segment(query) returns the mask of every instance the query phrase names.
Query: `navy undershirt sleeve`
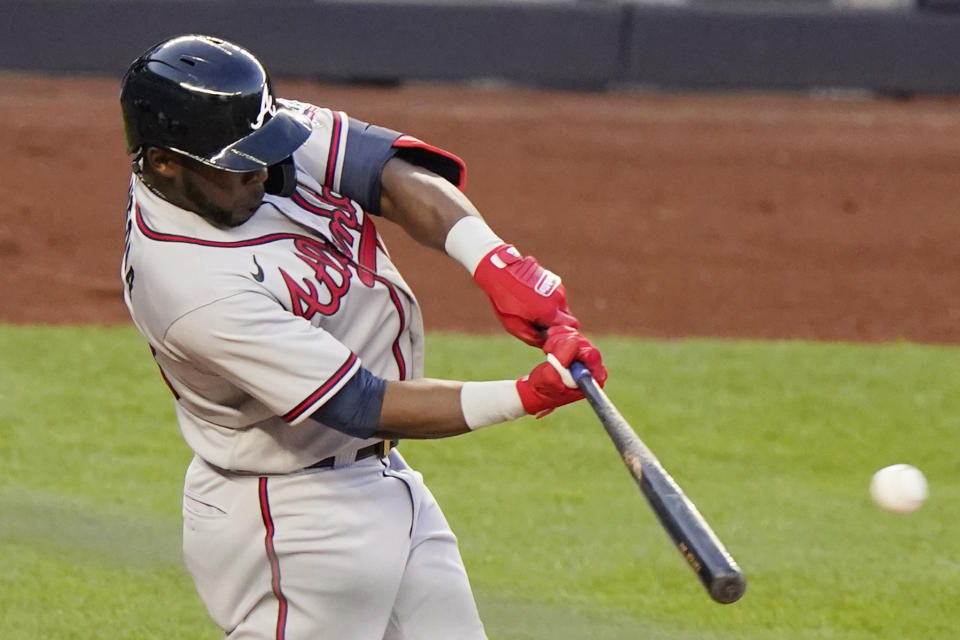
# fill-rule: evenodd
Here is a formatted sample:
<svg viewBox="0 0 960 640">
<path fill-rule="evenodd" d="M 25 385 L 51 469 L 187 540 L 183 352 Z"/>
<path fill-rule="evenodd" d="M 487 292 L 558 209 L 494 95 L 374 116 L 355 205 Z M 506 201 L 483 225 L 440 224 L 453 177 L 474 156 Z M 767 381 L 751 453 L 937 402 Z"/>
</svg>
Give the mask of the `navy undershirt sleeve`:
<svg viewBox="0 0 960 640">
<path fill-rule="evenodd" d="M 341 193 L 358 202 L 365 211 L 375 214 L 380 213 L 381 176 L 384 164 L 398 152 L 392 145 L 401 134 L 392 130 L 349 117 L 346 149 L 340 183 Z"/>
<path fill-rule="evenodd" d="M 311 418 L 343 433 L 357 438 L 364 439 L 371 437 L 379 425 L 385 389 L 386 381 L 362 367 L 356 375 L 318 410 L 312 414 Z"/>
</svg>

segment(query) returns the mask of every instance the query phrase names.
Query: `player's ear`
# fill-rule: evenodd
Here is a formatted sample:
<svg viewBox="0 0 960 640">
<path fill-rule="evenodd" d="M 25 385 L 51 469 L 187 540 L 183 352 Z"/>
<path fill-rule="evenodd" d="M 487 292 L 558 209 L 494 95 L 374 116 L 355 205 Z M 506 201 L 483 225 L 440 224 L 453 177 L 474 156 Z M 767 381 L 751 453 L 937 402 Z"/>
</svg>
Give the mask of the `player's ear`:
<svg viewBox="0 0 960 640">
<path fill-rule="evenodd" d="M 178 159 L 174 153 L 168 150 L 157 147 L 147 147 L 144 153 L 144 166 L 149 168 L 150 172 L 165 178 L 173 178 L 179 166 Z"/>
</svg>

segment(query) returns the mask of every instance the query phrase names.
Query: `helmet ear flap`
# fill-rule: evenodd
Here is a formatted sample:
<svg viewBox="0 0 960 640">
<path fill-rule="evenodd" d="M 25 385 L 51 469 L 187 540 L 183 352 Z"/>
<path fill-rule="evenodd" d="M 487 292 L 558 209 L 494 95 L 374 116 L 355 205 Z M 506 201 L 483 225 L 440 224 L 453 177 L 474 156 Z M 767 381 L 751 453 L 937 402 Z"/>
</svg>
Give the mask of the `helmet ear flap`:
<svg viewBox="0 0 960 640">
<path fill-rule="evenodd" d="M 266 194 L 277 195 L 283 197 L 290 197 L 294 192 L 297 186 L 296 171 L 292 155 L 275 164 L 268 167 L 268 177 L 264 184 Z"/>
</svg>

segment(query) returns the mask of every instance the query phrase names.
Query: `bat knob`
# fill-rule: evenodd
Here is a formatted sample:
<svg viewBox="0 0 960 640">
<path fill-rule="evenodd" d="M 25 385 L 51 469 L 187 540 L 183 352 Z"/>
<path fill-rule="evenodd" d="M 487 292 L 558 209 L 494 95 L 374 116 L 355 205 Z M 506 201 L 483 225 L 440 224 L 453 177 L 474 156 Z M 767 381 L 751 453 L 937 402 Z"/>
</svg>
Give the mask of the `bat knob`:
<svg viewBox="0 0 960 640">
<path fill-rule="evenodd" d="M 745 592 L 746 588 L 746 581 L 744 576 L 740 573 L 736 573 L 731 575 L 715 578 L 710 585 L 708 590 L 712 599 L 721 604 L 730 604 L 735 602 L 741 598 Z"/>
<path fill-rule="evenodd" d="M 574 381 L 578 382 L 587 378 L 592 377 L 589 371 L 585 365 L 578 361 L 573 361 L 570 365 L 569 369 L 574 380 Z"/>
</svg>

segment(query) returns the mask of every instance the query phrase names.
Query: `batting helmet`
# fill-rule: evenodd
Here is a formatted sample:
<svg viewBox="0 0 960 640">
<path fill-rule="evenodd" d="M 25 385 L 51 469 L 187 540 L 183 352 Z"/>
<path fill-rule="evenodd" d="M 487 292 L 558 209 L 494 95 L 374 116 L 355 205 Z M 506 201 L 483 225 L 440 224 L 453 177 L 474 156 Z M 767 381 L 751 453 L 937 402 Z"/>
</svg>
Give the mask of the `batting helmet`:
<svg viewBox="0 0 960 640">
<path fill-rule="evenodd" d="M 241 47 L 221 39 L 200 35 L 183 35 L 166 40 L 152 47 L 133 62 L 123 78 L 120 98 L 129 153 L 136 153 L 146 146 L 157 146 L 177 152 L 223 170 L 240 172 L 257 170 L 284 162 L 309 136 L 311 129 L 309 122 L 297 113 L 276 104 L 268 75 L 256 57 Z"/>
</svg>

